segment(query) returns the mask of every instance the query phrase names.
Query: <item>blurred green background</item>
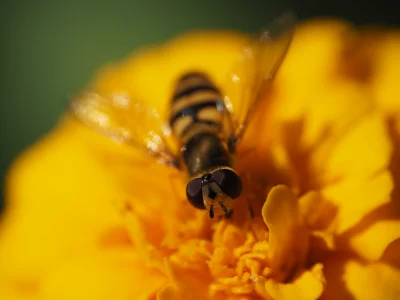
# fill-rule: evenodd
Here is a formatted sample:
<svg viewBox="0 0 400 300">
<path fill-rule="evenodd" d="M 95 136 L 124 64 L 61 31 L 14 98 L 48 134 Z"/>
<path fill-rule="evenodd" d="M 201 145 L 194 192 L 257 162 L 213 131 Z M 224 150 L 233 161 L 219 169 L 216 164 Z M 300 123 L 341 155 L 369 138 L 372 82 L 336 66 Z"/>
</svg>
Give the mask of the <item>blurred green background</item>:
<svg viewBox="0 0 400 300">
<path fill-rule="evenodd" d="M 75 0 L 65 1 L 13 1 L 3 0 L 0 4 L 0 39 L 1 43 L 0 56 L 0 115 L 0 152 L 0 178 L 2 182 L 7 168 L 17 154 L 44 134 L 53 126 L 66 106 L 68 95 L 84 86 L 95 70 L 109 61 L 120 59 L 140 45 L 158 43 L 166 40 L 184 31 L 200 28 L 224 28 L 255 32 L 285 10 L 291 9 L 296 11 L 301 20 L 316 16 L 334 16 L 348 19 L 357 24 L 384 24 L 394 26 L 400 21 L 389 1 L 370 2 L 330 1 L 241 1 L 237 0 L 225 1 L 204 0 L 200 1 L 171 0 L 167 1 L 118 1 L 79 1 Z"/>
</svg>

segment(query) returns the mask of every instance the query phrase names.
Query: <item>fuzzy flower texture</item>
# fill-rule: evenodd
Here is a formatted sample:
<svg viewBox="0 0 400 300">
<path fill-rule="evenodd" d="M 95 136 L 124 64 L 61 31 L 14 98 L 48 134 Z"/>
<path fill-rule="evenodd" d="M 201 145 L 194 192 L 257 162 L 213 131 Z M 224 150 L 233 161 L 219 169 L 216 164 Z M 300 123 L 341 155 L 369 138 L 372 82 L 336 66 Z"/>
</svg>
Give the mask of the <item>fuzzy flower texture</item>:
<svg viewBox="0 0 400 300">
<path fill-rule="evenodd" d="M 66 115 L 52 131 L 19 157 L 8 172 L 6 182 L 6 209 L 0 228 L 0 299 L 158 299 L 162 300 L 179 299 L 400 299 L 400 91 L 398 84 L 400 69 L 400 31 L 388 29 L 356 29 L 350 24 L 336 20 L 312 20 L 298 26 L 288 54 L 261 108 L 257 111 L 239 148 L 237 169 L 244 179 L 244 193 L 237 201 L 232 219 L 211 220 L 205 212 L 193 208 L 185 198 L 185 185 L 177 171 L 156 162 L 131 147 L 115 143 L 84 126 Z M 104 96 L 119 92 L 137 98 L 164 113 L 177 77 L 187 70 L 204 70 L 224 91 L 224 81 L 247 37 L 239 33 L 207 31 L 186 34 L 163 45 L 138 51 L 123 61 L 108 66 L 98 72 L 88 88 Z M 253 206 L 254 216 L 249 215 L 248 202 Z"/>
</svg>

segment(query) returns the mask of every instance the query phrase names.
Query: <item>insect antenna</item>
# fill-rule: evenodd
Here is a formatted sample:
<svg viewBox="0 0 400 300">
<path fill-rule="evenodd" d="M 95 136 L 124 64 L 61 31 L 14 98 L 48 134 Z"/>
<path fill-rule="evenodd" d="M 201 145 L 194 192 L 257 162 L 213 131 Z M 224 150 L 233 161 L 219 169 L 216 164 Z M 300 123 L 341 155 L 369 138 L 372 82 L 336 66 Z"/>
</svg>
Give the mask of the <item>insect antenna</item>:
<svg viewBox="0 0 400 300">
<path fill-rule="evenodd" d="M 224 204 L 221 202 L 219 202 L 219 204 L 226 215 L 227 213 L 228 215 L 228 211 Z"/>
<path fill-rule="evenodd" d="M 211 205 L 210 208 L 209 215 L 211 219 L 214 218 L 214 212 L 213 205 Z"/>
</svg>

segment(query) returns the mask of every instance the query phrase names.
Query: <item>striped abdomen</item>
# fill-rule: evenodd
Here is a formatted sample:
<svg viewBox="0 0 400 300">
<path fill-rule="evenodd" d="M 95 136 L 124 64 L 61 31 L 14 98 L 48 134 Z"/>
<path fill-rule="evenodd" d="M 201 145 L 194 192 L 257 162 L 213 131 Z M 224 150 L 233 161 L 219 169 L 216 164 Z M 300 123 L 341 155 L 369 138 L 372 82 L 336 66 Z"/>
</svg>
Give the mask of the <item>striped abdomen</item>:
<svg viewBox="0 0 400 300">
<path fill-rule="evenodd" d="M 170 125 L 175 136 L 182 142 L 183 148 L 182 158 L 190 175 L 193 176 L 213 168 L 221 166 L 231 166 L 230 156 L 225 145 L 219 136 L 222 129 L 222 124 L 221 113 L 217 108 L 223 100 L 221 93 L 207 77 L 200 73 L 190 73 L 181 77 L 178 83 L 172 100 L 170 120 Z"/>
</svg>

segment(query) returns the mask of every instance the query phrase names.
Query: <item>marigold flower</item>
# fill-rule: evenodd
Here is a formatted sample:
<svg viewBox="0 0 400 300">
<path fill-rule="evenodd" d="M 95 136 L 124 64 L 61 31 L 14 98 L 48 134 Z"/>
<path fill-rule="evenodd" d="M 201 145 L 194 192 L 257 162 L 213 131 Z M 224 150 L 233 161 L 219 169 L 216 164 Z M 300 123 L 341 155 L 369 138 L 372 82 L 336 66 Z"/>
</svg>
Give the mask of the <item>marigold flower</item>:
<svg viewBox="0 0 400 300">
<path fill-rule="evenodd" d="M 155 162 L 130 147 L 114 143 L 66 116 L 54 130 L 18 158 L 8 173 L 6 185 L 7 210 L 2 221 L 0 240 L 0 294 L 5 299 L 334 299 L 397 299 L 400 295 L 400 222 L 398 192 L 400 184 L 398 168 L 400 121 L 388 123 L 388 112 L 396 116 L 395 90 L 393 86 L 395 70 L 385 64 L 386 54 L 374 58 L 375 66 L 366 77 L 362 62 L 366 55 L 351 51 L 361 35 L 348 24 L 333 20 L 319 20 L 302 24 L 298 27 L 289 53 L 261 110 L 254 118 L 239 149 L 238 169 L 244 176 L 244 195 L 238 199 L 232 219 L 212 220 L 189 204 L 184 195 L 185 185 L 176 171 Z M 106 96 L 114 92 L 123 92 L 139 98 L 165 114 L 174 79 L 188 69 L 204 69 L 223 89 L 224 79 L 247 37 L 238 33 L 222 32 L 192 32 L 156 48 L 140 50 L 124 61 L 104 68 L 89 85 L 91 89 Z M 251 203 L 255 216 L 249 214 L 246 202 Z M 391 44 L 393 57 L 400 50 Z M 372 94 L 383 100 L 376 101 Z"/>
</svg>

